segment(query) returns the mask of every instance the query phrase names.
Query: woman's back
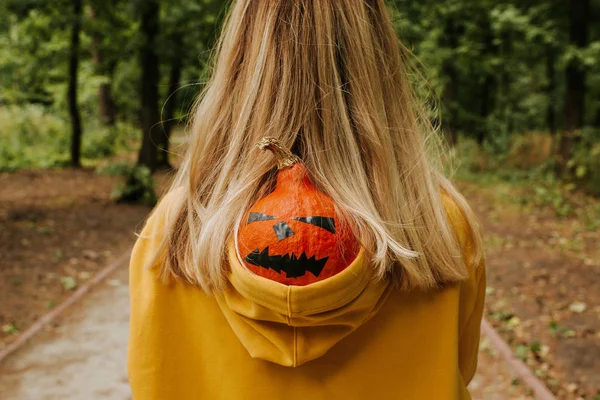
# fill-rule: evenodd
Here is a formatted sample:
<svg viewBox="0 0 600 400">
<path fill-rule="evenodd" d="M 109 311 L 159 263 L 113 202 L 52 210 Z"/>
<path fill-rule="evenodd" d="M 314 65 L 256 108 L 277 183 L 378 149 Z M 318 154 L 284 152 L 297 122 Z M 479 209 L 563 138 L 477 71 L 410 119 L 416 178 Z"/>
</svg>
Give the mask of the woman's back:
<svg viewBox="0 0 600 400">
<path fill-rule="evenodd" d="M 315 284 L 304 286 L 284 286 L 266 279 L 258 279 L 241 265 L 230 242 L 229 261 L 231 265 L 230 284 L 224 292 L 211 296 L 188 284 L 177 282 L 166 285 L 160 282 L 155 272 L 144 268 L 159 242 L 166 211 L 177 194 L 176 190 L 165 198 L 149 221 L 134 250 L 131 267 L 131 329 L 129 359 L 130 382 L 135 399 L 335 399 L 471 399 L 465 387 L 475 372 L 485 285 L 485 269 L 483 264 L 469 266 L 469 280 L 434 291 L 403 291 L 394 289 L 387 281 L 372 281 L 363 251 L 341 274 Z M 458 232 L 464 232 L 464 220 L 456 206 L 446 197 L 449 216 Z M 469 238 L 463 234 L 461 240 L 465 252 L 469 251 Z"/>
<path fill-rule="evenodd" d="M 191 130 L 190 146 L 172 188 L 153 213 L 134 249 L 131 264 L 131 329 L 129 355 L 130 378 L 134 399 L 270 399 L 287 398 L 468 399 L 467 385 L 475 370 L 485 287 L 485 272 L 480 239 L 471 209 L 436 167 L 439 157 L 427 150 L 436 135 L 416 102 L 407 79 L 403 55 L 383 0 L 236 0 L 223 31 L 212 78 L 198 104 Z M 258 153 L 254 145 L 266 134 L 288 157 L 285 161 Z M 292 177 L 297 186 L 287 192 L 279 190 Z M 281 212 L 266 213 L 265 204 Z"/>
</svg>

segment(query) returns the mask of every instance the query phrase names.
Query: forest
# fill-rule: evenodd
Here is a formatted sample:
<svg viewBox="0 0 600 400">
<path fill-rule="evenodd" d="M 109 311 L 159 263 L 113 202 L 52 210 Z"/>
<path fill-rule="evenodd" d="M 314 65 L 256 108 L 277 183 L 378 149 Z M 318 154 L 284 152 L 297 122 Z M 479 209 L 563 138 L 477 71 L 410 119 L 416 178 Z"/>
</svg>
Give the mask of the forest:
<svg viewBox="0 0 600 400">
<path fill-rule="evenodd" d="M 452 177 L 482 222 L 489 270 L 486 318 L 510 345 L 512 351 L 560 399 L 600 399 L 600 324 L 600 79 L 600 0 L 387 0 L 395 27 L 406 51 L 416 95 L 448 146 Z M 133 234 L 155 204 L 181 157 L 190 110 L 210 77 L 213 50 L 231 0 L 0 0 L 0 255 L 0 353 L 45 312 L 54 308 L 132 244 Z M 483 389 L 495 379 L 495 357 L 484 340 L 481 353 Z M 475 394 L 474 398 L 530 398 L 521 381 L 508 377 L 500 397 Z"/>
<path fill-rule="evenodd" d="M 186 121 L 187 113 L 209 74 L 209 57 L 227 5 L 218 0 L 177 0 L 169 2 L 158 0 L 57 0 L 43 1 L 3 0 L 0 5 L 0 169 L 6 171 L 36 167 L 77 166 L 112 155 L 128 144 L 137 146 L 137 163 L 151 170 L 169 168 L 168 152 L 171 129 Z M 528 152 L 527 146 L 537 147 L 535 135 L 549 137 L 553 147 L 544 168 L 595 193 L 600 185 L 599 145 L 600 115 L 600 28 L 600 3 L 592 0 L 551 1 L 431 0 L 421 1 L 396 0 L 389 3 L 399 35 L 414 57 L 413 63 L 426 80 L 417 82 L 419 93 L 435 104 L 431 116 L 452 146 L 467 138 L 500 162 L 511 150 Z"/>
</svg>

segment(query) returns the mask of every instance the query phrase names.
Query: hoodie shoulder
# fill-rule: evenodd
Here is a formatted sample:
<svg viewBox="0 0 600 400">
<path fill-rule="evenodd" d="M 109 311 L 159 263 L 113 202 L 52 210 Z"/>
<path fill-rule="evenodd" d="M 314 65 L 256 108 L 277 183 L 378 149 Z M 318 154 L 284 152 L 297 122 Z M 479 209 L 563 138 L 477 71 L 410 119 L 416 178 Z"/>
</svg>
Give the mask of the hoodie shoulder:
<svg viewBox="0 0 600 400">
<path fill-rule="evenodd" d="M 458 205 L 456 201 L 451 195 L 444 191 L 442 194 L 443 203 L 449 222 L 461 245 L 461 248 L 467 243 L 468 239 L 468 226 L 466 218 Z"/>
<path fill-rule="evenodd" d="M 160 201 L 150 213 L 141 231 L 133 248 L 130 263 L 130 278 L 137 280 L 152 270 L 154 265 L 150 265 L 153 261 L 157 259 L 156 254 L 163 239 L 165 234 L 165 227 L 169 214 L 173 209 L 176 202 L 183 194 L 183 188 L 178 188 L 170 191 L 162 197 Z"/>
<path fill-rule="evenodd" d="M 469 222 L 468 218 L 475 218 L 474 214 L 465 198 L 456 191 L 455 197 L 444 190 L 442 193 L 443 204 L 451 227 L 454 233 L 460 247 L 462 255 L 470 270 L 479 265 L 483 257 L 482 251 L 478 248 L 481 244 L 480 236 L 476 222 Z"/>
<path fill-rule="evenodd" d="M 172 210 L 175 203 L 180 200 L 184 193 L 184 189 L 180 187 L 171 190 L 162 196 L 158 203 L 151 212 L 145 224 L 143 231 L 150 230 L 152 231 L 159 230 L 163 227 L 168 215 Z"/>
</svg>

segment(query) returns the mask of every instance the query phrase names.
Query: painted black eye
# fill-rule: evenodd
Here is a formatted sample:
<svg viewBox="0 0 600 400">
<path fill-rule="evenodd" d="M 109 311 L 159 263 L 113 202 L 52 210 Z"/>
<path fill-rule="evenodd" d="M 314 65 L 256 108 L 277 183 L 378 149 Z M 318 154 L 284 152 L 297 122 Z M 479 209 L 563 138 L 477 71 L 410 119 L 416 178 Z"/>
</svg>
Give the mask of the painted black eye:
<svg viewBox="0 0 600 400">
<path fill-rule="evenodd" d="M 280 241 L 286 238 L 294 235 L 294 233 L 290 226 L 285 222 L 281 222 L 273 226 L 274 231 L 277 237 L 278 241 Z"/>
<path fill-rule="evenodd" d="M 276 219 L 276 217 L 261 213 L 255 212 L 251 212 L 248 217 L 246 224 L 247 225 L 253 222 L 261 221 L 274 220 Z"/>
<path fill-rule="evenodd" d="M 306 217 L 302 217 L 292 218 L 295 220 L 306 223 L 314 225 L 326 230 L 332 233 L 336 233 L 334 218 L 329 217 L 315 216 L 310 216 Z"/>
</svg>

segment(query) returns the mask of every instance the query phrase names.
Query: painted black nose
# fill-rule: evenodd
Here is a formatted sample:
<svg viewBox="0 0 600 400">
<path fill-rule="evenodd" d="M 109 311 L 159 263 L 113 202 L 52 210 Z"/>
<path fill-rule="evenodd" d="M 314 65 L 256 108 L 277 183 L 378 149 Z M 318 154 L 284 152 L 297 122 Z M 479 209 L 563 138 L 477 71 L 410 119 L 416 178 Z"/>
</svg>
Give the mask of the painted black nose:
<svg viewBox="0 0 600 400">
<path fill-rule="evenodd" d="M 294 233 L 290 226 L 285 222 L 280 222 L 280 223 L 273 225 L 273 228 L 277 237 L 278 241 L 280 241 L 286 238 L 294 235 Z"/>
</svg>

